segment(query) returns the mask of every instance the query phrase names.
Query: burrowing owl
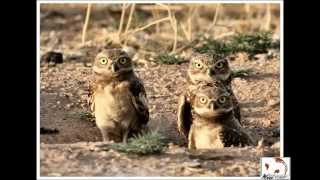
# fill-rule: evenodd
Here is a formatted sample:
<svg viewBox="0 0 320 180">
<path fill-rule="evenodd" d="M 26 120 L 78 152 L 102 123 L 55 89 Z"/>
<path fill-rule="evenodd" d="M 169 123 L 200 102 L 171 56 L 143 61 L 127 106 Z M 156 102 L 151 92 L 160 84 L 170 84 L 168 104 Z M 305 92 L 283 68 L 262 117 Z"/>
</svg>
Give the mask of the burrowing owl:
<svg viewBox="0 0 320 180">
<path fill-rule="evenodd" d="M 93 64 L 94 81 L 91 85 L 91 91 L 90 95 L 91 109 L 93 111 L 96 121 L 97 126 L 101 131 L 104 141 L 112 140 L 116 142 L 122 141 L 126 142 L 127 138 L 142 132 L 142 131 L 147 130 L 147 124 L 149 120 L 149 112 L 147 104 L 146 93 L 143 84 L 135 74 L 133 70 L 132 60 L 127 53 L 119 49 L 110 49 L 108 50 L 103 50 L 97 54 Z"/>
<path fill-rule="evenodd" d="M 188 70 L 188 80 L 189 84 L 196 85 L 200 83 L 201 82 L 205 82 L 209 83 L 213 80 L 211 79 L 216 79 L 220 81 L 226 88 L 230 94 L 234 108 L 234 114 L 237 120 L 241 123 L 241 120 L 240 107 L 237 99 L 233 92 L 231 85 L 232 77 L 232 72 L 229 66 L 228 60 L 224 58 L 217 58 L 212 55 L 206 54 L 204 54 L 194 53 L 190 61 L 190 64 Z"/>
<path fill-rule="evenodd" d="M 188 137 L 188 149 L 212 149 L 233 146 L 238 146 L 253 145 L 254 142 L 241 126 L 238 121 L 234 119 L 233 104 L 229 92 L 224 87 L 214 86 L 198 86 L 198 87 L 194 94 L 188 101 L 186 96 L 182 95 L 179 100 L 178 119 L 178 125 L 179 131 Z"/>
</svg>

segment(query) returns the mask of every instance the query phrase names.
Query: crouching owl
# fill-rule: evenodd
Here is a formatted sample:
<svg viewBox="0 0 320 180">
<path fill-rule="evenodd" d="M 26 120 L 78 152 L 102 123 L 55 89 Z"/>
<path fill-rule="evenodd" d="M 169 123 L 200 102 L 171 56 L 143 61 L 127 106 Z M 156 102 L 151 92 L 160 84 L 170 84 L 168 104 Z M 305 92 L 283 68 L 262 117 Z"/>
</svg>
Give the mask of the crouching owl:
<svg viewBox="0 0 320 180">
<path fill-rule="evenodd" d="M 128 138 L 147 130 L 147 124 L 149 120 L 149 113 L 145 89 L 143 84 L 139 78 L 135 74 L 133 70 L 133 64 L 131 59 L 128 54 L 120 49 L 110 49 L 104 50 L 97 54 L 93 64 L 94 81 L 90 86 L 90 105 L 94 115 L 97 127 L 100 129 L 104 141 L 108 141 L 112 140 L 119 143 L 121 141 L 126 142 Z"/>
<path fill-rule="evenodd" d="M 233 146 L 237 146 L 254 145 L 255 143 L 249 135 L 242 127 L 237 120 L 235 120 L 233 109 L 233 105 L 230 94 L 225 88 L 214 85 L 210 86 L 200 85 L 195 92 L 195 94 L 189 97 L 185 95 L 181 96 L 179 101 L 178 118 L 177 122 L 179 131 L 188 138 L 188 149 L 212 149 Z"/>
<path fill-rule="evenodd" d="M 237 99 L 233 92 L 231 84 L 232 78 L 232 72 L 229 66 L 228 60 L 224 58 L 219 58 L 212 56 L 214 55 L 206 54 L 194 53 L 191 58 L 188 70 L 188 81 L 189 85 L 196 85 L 200 83 L 210 83 L 210 82 L 218 80 L 223 84 L 230 94 L 234 108 L 234 114 L 237 120 L 241 123 L 241 120 L 240 107 Z"/>
</svg>

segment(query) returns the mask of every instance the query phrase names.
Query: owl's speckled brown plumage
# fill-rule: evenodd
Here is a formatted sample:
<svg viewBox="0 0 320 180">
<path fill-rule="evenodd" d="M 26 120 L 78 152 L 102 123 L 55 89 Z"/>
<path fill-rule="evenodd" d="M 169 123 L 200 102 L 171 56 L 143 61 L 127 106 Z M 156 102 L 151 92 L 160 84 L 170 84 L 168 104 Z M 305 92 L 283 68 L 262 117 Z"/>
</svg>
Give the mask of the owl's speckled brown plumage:
<svg viewBox="0 0 320 180">
<path fill-rule="evenodd" d="M 133 70 L 132 62 L 127 53 L 119 49 L 102 50 L 96 57 L 93 65 L 94 81 L 91 85 L 90 96 L 91 110 L 93 111 L 96 121 L 97 126 L 101 131 L 104 141 L 112 140 L 116 142 L 122 141 L 126 142 L 128 137 L 130 137 L 148 129 L 147 124 L 149 120 L 149 112 L 147 104 L 146 93 L 143 84 L 135 74 Z"/>
<path fill-rule="evenodd" d="M 237 146 L 254 145 L 254 142 L 241 126 L 237 120 L 235 120 L 233 109 L 233 104 L 229 93 L 223 86 L 211 85 L 213 86 L 199 85 L 192 96 L 189 97 L 185 95 L 180 96 L 178 114 L 178 127 L 180 132 L 187 136 L 188 140 L 188 149 L 212 149 L 233 146 Z"/>
<path fill-rule="evenodd" d="M 213 81 L 220 81 L 226 88 L 231 95 L 232 100 L 234 108 L 234 113 L 236 118 L 241 124 L 241 120 L 240 107 L 237 99 L 233 92 L 231 85 L 232 77 L 232 72 L 229 66 L 228 60 L 224 58 L 218 59 L 213 56 L 208 54 L 204 54 L 194 53 L 192 56 L 188 70 L 188 83 L 191 85 L 196 85 L 200 83 L 205 83 L 203 82 L 209 83 Z"/>
</svg>

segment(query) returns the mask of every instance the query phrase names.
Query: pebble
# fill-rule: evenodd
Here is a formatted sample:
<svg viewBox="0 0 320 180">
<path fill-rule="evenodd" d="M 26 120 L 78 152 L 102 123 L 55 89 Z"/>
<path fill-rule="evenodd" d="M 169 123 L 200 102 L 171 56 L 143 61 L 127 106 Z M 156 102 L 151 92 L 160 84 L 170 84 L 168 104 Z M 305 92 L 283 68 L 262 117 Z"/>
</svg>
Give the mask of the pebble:
<svg viewBox="0 0 320 180">
<path fill-rule="evenodd" d="M 192 168 L 200 168 L 201 167 L 201 163 L 200 163 L 196 160 L 192 161 L 194 162 L 187 162 L 183 163 L 184 166 Z"/>
<path fill-rule="evenodd" d="M 280 100 L 276 99 L 270 99 L 268 102 L 268 106 L 271 107 L 277 106 L 280 105 Z"/>
<path fill-rule="evenodd" d="M 72 103 L 68 104 L 67 103 L 66 108 L 70 109 L 69 108 L 73 107 L 74 104 Z"/>
<path fill-rule="evenodd" d="M 62 174 L 58 173 L 49 173 L 48 176 L 62 176 Z"/>
</svg>

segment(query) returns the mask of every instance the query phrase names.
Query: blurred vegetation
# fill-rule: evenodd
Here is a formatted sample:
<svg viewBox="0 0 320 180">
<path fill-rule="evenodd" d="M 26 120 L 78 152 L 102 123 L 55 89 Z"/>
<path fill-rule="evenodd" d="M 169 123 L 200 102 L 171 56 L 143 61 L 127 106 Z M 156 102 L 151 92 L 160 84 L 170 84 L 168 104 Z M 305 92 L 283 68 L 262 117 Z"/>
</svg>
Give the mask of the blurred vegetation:
<svg viewBox="0 0 320 180">
<path fill-rule="evenodd" d="M 80 112 L 79 114 L 79 118 L 82 120 L 89 120 L 93 121 L 95 118 L 91 113 L 87 112 Z"/>
<path fill-rule="evenodd" d="M 257 54 L 268 53 L 269 49 L 280 49 L 280 40 L 272 40 L 272 32 L 255 32 L 253 33 L 239 33 L 235 35 L 230 37 L 226 40 L 217 40 L 211 37 L 205 37 L 203 34 L 198 36 L 197 39 L 191 42 L 187 45 L 185 49 L 192 48 L 194 52 L 203 53 L 208 53 L 212 54 L 215 58 L 222 58 L 235 53 L 242 52 L 248 53 L 250 58 Z M 176 54 L 162 53 L 155 57 L 155 62 L 159 64 L 181 64 L 188 61 L 182 58 L 181 58 Z M 247 72 L 243 70 L 241 70 L 234 75 L 241 76 L 246 76 Z M 203 43 L 200 45 L 199 47 L 199 43 Z"/>
<path fill-rule="evenodd" d="M 165 137 L 158 133 L 154 132 L 150 132 L 136 137 L 130 138 L 128 139 L 128 143 L 115 143 L 110 145 L 110 149 L 113 149 L 117 151 L 132 154 L 137 154 L 141 155 L 154 154 L 161 153 L 164 148 L 166 147 L 167 143 Z"/>
<path fill-rule="evenodd" d="M 181 64 L 185 62 L 189 62 L 186 60 L 185 60 L 177 55 L 173 54 L 166 53 L 162 53 L 155 57 L 155 62 L 159 64 Z"/>
<path fill-rule="evenodd" d="M 253 72 L 253 70 L 251 69 L 240 69 L 238 70 L 234 70 L 232 71 L 232 75 L 234 78 L 237 77 L 242 78 L 250 76 Z"/>
<path fill-rule="evenodd" d="M 215 40 L 211 38 L 204 38 L 204 42 L 202 46 L 193 48 L 194 51 L 200 53 L 211 53 L 217 55 L 226 56 L 235 53 L 240 52 L 244 52 L 248 53 L 251 57 L 257 54 L 262 53 L 267 53 L 269 48 L 270 49 L 279 49 L 280 47 L 280 42 L 279 40 L 273 41 L 271 32 L 256 32 L 252 33 L 240 33 L 231 37 L 230 38 L 229 40 L 225 41 L 219 40 Z"/>
</svg>

